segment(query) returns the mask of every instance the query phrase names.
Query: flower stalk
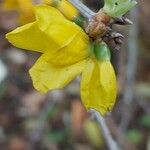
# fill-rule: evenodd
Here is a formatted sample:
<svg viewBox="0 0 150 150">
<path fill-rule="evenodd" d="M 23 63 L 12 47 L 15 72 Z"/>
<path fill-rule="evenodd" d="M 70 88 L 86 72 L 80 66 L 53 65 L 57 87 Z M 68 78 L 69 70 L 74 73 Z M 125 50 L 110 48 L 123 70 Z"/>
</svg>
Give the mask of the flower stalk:
<svg viewBox="0 0 150 150">
<path fill-rule="evenodd" d="M 102 117 L 102 115 L 94 109 L 91 109 L 90 112 L 95 118 L 99 124 L 101 128 L 105 139 L 108 146 L 109 150 L 121 150 L 114 139 L 112 138 L 111 134 L 107 125 L 104 117 Z"/>
</svg>

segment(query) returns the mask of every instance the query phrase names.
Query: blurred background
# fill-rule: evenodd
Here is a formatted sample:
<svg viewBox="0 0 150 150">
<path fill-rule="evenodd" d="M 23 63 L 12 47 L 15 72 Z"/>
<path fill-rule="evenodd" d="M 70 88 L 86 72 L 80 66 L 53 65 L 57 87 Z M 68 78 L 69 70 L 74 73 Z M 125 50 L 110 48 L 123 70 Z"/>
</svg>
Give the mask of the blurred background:
<svg viewBox="0 0 150 150">
<path fill-rule="evenodd" d="M 32 52 L 21 50 L 14 47 L 5 39 L 5 34 L 20 25 L 18 8 L 7 10 L 3 7 L 3 0 L 0 0 L 0 150 L 107 150 L 108 148 L 98 124 L 90 117 L 81 103 L 79 92 L 79 84 L 77 80 L 73 81 L 69 86 L 62 90 L 55 90 L 43 95 L 34 90 L 28 71 L 37 59 L 40 54 Z M 117 26 L 116 29 L 124 34 L 125 38 L 121 50 L 112 50 L 112 62 L 116 70 L 118 81 L 118 95 L 117 102 L 111 115 L 111 116 L 106 117 L 106 121 L 113 137 L 122 148 L 122 150 L 150 150 L 150 26 L 150 0 L 145 0 L 143 1 L 139 1 L 137 8 L 127 15 L 134 23 L 132 26 Z M 84 3 L 88 5 L 92 10 L 97 10 L 103 6 L 103 1 L 97 0 L 84 0 Z"/>
</svg>

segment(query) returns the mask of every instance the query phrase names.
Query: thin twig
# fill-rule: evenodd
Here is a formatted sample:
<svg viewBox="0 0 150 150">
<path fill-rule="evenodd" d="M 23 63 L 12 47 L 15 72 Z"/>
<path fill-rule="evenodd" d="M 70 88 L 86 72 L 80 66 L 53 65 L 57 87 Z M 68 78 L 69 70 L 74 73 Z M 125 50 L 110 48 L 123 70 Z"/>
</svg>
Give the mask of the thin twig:
<svg viewBox="0 0 150 150">
<path fill-rule="evenodd" d="M 120 150 L 120 149 L 116 142 L 115 141 L 112 137 L 108 127 L 104 118 L 102 117 L 100 113 L 93 109 L 90 110 L 90 111 L 93 116 L 95 117 L 101 128 L 105 139 L 108 145 L 109 149 L 110 150 Z"/>
</svg>

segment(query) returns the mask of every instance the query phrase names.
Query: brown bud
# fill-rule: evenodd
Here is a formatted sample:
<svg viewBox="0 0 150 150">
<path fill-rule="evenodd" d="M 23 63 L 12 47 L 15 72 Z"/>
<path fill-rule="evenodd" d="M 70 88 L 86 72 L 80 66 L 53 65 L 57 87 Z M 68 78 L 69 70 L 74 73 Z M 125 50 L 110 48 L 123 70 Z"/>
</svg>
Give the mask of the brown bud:
<svg viewBox="0 0 150 150">
<path fill-rule="evenodd" d="M 85 30 L 89 36 L 90 37 L 96 39 L 98 36 L 99 38 L 105 35 L 107 31 L 109 23 L 111 19 L 108 15 L 101 10 L 90 20 L 90 21 L 85 28 Z"/>
</svg>

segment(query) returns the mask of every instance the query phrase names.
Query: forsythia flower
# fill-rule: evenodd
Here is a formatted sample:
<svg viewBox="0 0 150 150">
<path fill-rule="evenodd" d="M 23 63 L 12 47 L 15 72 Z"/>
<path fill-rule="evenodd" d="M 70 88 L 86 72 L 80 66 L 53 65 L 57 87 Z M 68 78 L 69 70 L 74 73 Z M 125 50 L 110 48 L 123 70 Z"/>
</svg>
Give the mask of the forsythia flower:
<svg viewBox="0 0 150 150">
<path fill-rule="evenodd" d="M 116 79 L 113 67 L 108 59 L 100 60 L 95 57 L 93 50 L 91 46 L 89 38 L 83 30 L 78 26 L 74 23 L 68 20 L 56 9 L 52 7 L 44 5 L 40 5 L 35 7 L 36 17 L 36 21 L 23 26 L 18 28 L 11 32 L 6 35 L 7 39 L 14 45 L 17 47 L 29 50 L 37 51 L 43 53 L 42 55 L 35 64 L 29 71 L 32 79 L 34 87 L 38 90 L 42 92 L 46 92 L 49 90 L 61 88 L 65 86 L 77 76 L 81 74 L 81 95 L 83 103 L 88 110 L 92 108 L 98 110 L 101 114 L 105 114 L 106 112 L 111 110 L 115 102 L 116 96 Z"/>
<path fill-rule="evenodd" d="M 34 14 L 32 0 L 4 0 L 3 5 L 3 9 L 7 11 L 16 10 L 19 14 L 19 22 L 22 24 L 28 23 L 33 21 L 35 17 L 34 18 Z"/>
<path fill-rule="evenodd" d="M 66 0 L 43 0 L 43 3 L 53 6 L 59 10 L 66 18 L 70 20 L 74 20 L 75 18 L 75 17 L 79 16 L 79 12 L 78 11 L 71 3 Z"/>
</svg>

